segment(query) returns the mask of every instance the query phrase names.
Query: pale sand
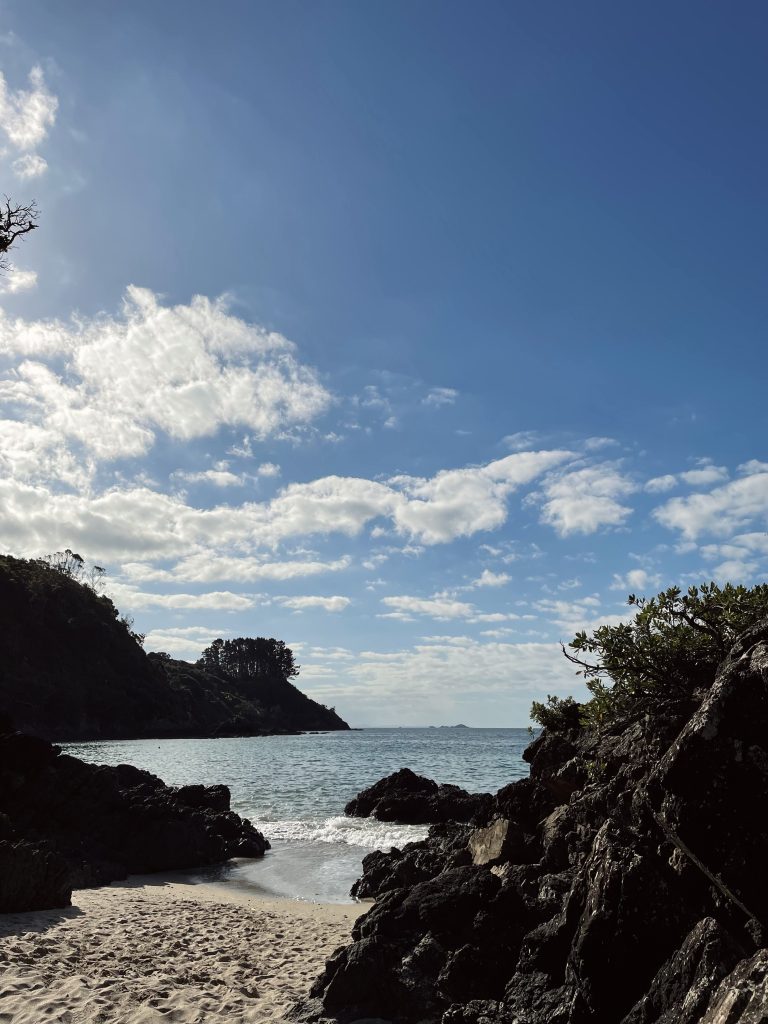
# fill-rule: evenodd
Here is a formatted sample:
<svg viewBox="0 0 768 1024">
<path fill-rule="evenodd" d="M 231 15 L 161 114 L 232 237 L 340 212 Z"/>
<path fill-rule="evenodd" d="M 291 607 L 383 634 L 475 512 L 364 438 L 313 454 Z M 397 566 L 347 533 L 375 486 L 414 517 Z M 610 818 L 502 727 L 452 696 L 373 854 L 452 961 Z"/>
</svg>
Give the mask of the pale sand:
<svg viewBox="0 0 768 1024">
<path fill-rule="evenodd" d="M 348 941 L 353 922 L 367 906 L 322 904 L 267 898 L 211 885 L 191 884 L 181 876 L 141 876 L 108 887 L 74 892 L 71 909 L 0 915 L 0 1024 L 43 1024 L 48 1021 L 69 1024 L 220 1024 L 254 1024 L 279 1020 L 294 1001 L 304 997 L 334 949 Z"/>
</svg>

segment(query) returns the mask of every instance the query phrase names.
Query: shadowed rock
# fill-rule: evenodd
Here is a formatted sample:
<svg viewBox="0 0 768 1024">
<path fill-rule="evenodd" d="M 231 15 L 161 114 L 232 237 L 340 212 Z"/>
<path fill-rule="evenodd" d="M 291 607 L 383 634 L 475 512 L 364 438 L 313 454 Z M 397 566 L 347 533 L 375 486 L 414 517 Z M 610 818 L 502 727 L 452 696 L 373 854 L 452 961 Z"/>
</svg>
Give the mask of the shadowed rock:
<svg viewBox="0 0 768 1024">
<path fill-rule="evenodd" d="M 293 1012 L 296 1019 L 351 1021 L 373 1015 L 403 1024 L 762 1024 L 768 1019 L 768 881 L 765 828 L 768 817 L 768 622 L 764 621 L 736 644 L 711 685 L 674 700 L 659 698 L 596 732 L 575 727 L 561 734 L 543 733 L 526 751 L 532 777 L 504 788 L 473 819 L 473 827 L 448 823 L 432 829 L 426 841 L 367 858 L 359 888 L 378 898 L 372 910 L 356 924 L 350 945 L 337 951 L 313 989 L 312 998 Z M 406 798 L 429 800 L 436 791 L 406 778 Z M 363 793 L 375 808 L 393 789 Z"/>
<path fill-rule="evenodd" d="M 416 774 L 409 769 L 403 768 L 363 791 L 345 806 L 345 814 L 358 817 L 373 817 L 382 821 L 395 821 L 407 824 L 432 824 L 452 821 L 466 823 L 486 816 L 492 804 L 491 794 L 472 794 L 454 785 L 439 785 L 432 780 Z"/>
<path fill-rule="evenodd" d="M 188 868 L 221 862 L 235 856 L 259 857 L 270 847 L 260 832 L 229 810 L 229 790 L 223 786 L 190 786 L 174 789 L 149 773 L 128 765 L 113 767 L 93 765 L 67 755 L 45 741 L 13 732 L 0 736 L 0 848 L 0 911 L 68 906 L 72 888 L 105 883 L 131 874 Z"/>
</svg>

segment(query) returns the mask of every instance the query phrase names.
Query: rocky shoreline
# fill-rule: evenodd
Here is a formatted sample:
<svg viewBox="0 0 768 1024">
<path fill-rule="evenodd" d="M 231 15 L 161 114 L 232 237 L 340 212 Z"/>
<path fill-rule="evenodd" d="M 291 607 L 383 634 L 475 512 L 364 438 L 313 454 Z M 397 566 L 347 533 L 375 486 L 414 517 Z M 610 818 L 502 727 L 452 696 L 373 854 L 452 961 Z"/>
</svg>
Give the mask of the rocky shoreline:
<svg viewBox="0 0 768 1024">
<path fill-rule="evenodd" d="M 764 621 L 741 637 L 721 665 L 713 684 L 677 701 L 657 698 L 601 728 L 545 730 L 526 751 L 531 777 L 476 799 L 475 814 L 462 823 L 436 824 L 426 840 L 389 853 L 369 854 L 354 894 L 377 898 L 373 908 L 355 924 L 351 944 L 338 950 L 294 1016 L 295 1020 L 349 1022 L 369 1016 L 405 1024 L 755 1024 L 768 1020 L 768 837 L 768 621 Z M 359 797 L 354 807 L 388 811 L 434 798 L 399 773 Z"/>
<path fill-rule="evenodd" d="M 387 820 L 434 821 L 427 839 L 396 850 L 368 854 L 352 895 L 376 901 L 354 926 L 350 943 L 335 950 L 307 997 L 292 1008 L 294 1021 L 349 1023 L 367 1018 L 402 1024 L 756 1024 L 768 1020 L 768 837 L 768 619 L 744 634 L 724 659 L 712 683 L 675 700 L 657 696 L 597 727 L 583 727 L 575 714 L 543 732 L 525 751 L 531 775 L 492 794 L 470 794 L 402 770 L 372 786 L 348 805 L 348 812 Z M 72 888 L 97 885 L 132 874 L 211 864 L 235 856 L 260 856 L 270 845 L 254 827 L 230 812 L 226 786 L 170 788 L 149 773 L 124 765 L 113 768 L 84 764 L 43 740 L 15 733 L 0 727 L 0 910 L 68 906 Z"/>
<path fill-rule="evenodd" d="M 269 848 L 269 843 L 253 825 L 230 811 L 230 793 L 226 786 L 198 786 L 170 787 L 150 773 L 125 764 L 114 767 L 89 764 L 68 755 L 45 740 L 14 732 L 7 721 L 0 729 L 0 913 L 69 906 L 73 889 L 103 884 L 129 875 L 197 867 L 217 863 L 236 856 L 259 857 Z"/>
</svg>

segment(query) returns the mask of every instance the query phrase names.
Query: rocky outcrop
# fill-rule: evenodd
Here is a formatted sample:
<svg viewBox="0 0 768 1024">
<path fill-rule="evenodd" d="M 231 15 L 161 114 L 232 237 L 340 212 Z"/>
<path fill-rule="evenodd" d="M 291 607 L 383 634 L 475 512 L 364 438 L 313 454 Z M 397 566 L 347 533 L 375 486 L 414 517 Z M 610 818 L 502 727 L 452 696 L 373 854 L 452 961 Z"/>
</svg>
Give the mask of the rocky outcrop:
<svg viewBox="0 0 768 1024">
<path fill-rule="evenodd" d="M 69 905 L 72 888 L 105 883 L 131 874 L 195 867 L 224 861 L 234 856 L 261 857 L 270 844 L 252 825 L 229 810 L 229 791 L 225 786 L 168 788 L 159 778 L 126 764 L 113 767 L 88 764 L 65 754 L 46 741 L 17 733 L 0 734 L 0 911 Z"/>
<path fill-rule="evenodd" d="M 487 817 L 493 799 L 490 794 L 471 794 L 457 786 L 448 784 L 440 785 L 430 779 L 416 774 L 406 767 L 379 781 L 361 793 L 346 805 L 345 814 L 356 817 L 373 817 L 382 821 L 396 821 L 406 824 L 425 824 L 442 823 L 451 821 L 464 823 Z"/>
<path fill-rule="evenodd" d="M 418 1021 L 457 1024 L 751 1024 L 768 1020 L 768 690 L 768 622 L 763 622 L 736 644 L 708 690 L 694 691 L 688 699 L 648 702 L 635 713 L 596 732 L 575 728 L 564 734 L 543 733 L 527 751 L 532 777 L 498 792 L 484 821 L 479 814 L 471 825 L 443 825 L 421 844 L 367 858 L 358 891 L 378 897 L 373 907 L 354 927 L 351 944 L 337 952 L 295 1016 L 302 1020 L 380 1018 L 405 1024 Z"/>
</svg>

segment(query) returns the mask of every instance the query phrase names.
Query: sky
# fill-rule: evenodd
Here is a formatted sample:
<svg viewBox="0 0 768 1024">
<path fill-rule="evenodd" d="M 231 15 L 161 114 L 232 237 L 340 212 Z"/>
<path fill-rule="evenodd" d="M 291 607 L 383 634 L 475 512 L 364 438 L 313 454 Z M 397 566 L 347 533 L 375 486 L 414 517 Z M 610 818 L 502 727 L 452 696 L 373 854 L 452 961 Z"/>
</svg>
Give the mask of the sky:
<svg viewBox="0 0 768 1024">
<path fill-rule="evenodd" d="M 626 596 L 710 580 L 763 582 L 768 564 L 768 478 L 766 372 L 768 9 L 763 2 L 497 2 L 342 0 L 257 2 L 0 0 L 0 192 L 40 207 L 40 227 L 13 250 L 14 268 L 0 282 L 0 550 L 26 558 L 70 548 L 107 569 L 107 592 L 146 638 L 145 647 L 192 660 L 216 637 L 276 636 L 295 649 L 300 687 L 357 726 L 451 724 L 524 727 L 532 700 L 585 691 L 559 649 L 576 631 L 627 617 Z"/>
</svg>

